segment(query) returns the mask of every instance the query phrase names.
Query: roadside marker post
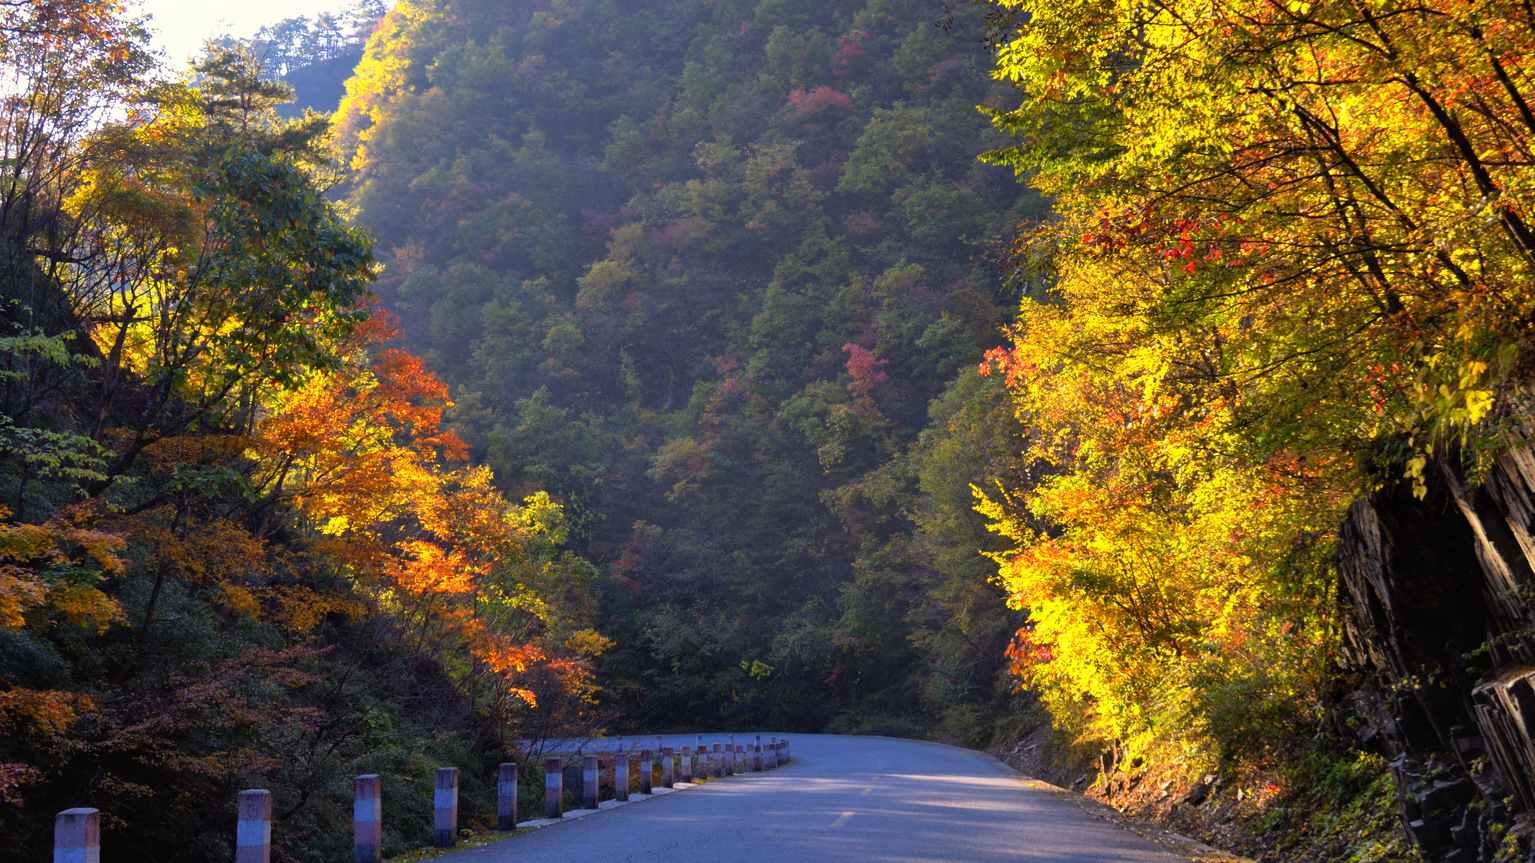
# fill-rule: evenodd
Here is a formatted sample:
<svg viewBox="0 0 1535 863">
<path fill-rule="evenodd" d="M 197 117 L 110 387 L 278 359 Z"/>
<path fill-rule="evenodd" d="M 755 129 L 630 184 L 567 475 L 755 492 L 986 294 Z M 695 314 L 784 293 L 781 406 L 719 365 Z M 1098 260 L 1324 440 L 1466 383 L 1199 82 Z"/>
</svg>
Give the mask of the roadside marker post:
<svg viewBox="0 0 1535 863">
<path fill-rule="evenodd" d="M 455 844 L 457 837 L 459 782 L 459 769 L 454 767 L 437 768 L 435 778 L 434 801 L 434 848 L 449 848 Z"/>
<path fill-rule="evenodd" d="M 652 794 L 653 751 L 649 749 L 642 749 L 641 754 L 640 783 L 639 793 L 646 795 Z"/>
<path fill-rule="evenodd" d="M 56 814 L 54 836 L 54 863 L 100 863 L 100 819 L 99 810 L 92 808 L 71 808 Z"/>
<path fill-rule="evenodd" d="M 518 766 L 516 763 L 501 763 L 498 768 L 497 791 L 497 830 L 502 831 L 513 831 L 517 827 Z"/>
<path fill-rule="evenodd" d="M 381 813 L 381 777 L 375 773 L 354 777 L 354 863 L 381 863 L 382 828 Z"/>
<path fill-rule="evenodd" d="M 238 794 L 237 822 L 236 863 L 270 863 L 271 817 L 271 796 L 268 790 L 244 790 Z"/>
<path fill-rule="evenodd" d="M 692 782 L 692 765 L 693 757 L 691 747 L 683 746 L 679 766 L 679 781 L 686 783 Z"/>
<path fill-rule="evenodd" d="M 673 747 L 662 747 L 662 788 L 674 788 L 674 761 L 675 755 Z"/>
<path fill-rule="evenodd" d="M 711 745 L 711 749 L 709 753 L 709 776 L 712 778 L 720 778 L 723 774 L 721 752 L 721 744 L 716 742 Z"/>
<path fill-rule="evenodd" d="M 546 818 L 551 820 L 562 818 L 563 791 L 563 765 L 561 757 L 550 757 L 545 760 L 545 780 Z"/>
<path fill-rule="evenodd" d="M 629 777 L 629 757 L 627 752 L 620 752 L 615 755 L 614 774 L 615 799 L 619 801 L 627 801 L 629 797 L 630 782 Z"/>
<path fill-rule="evenodd" d="M 583 759 L 583 788 L 582 809 L 598 809 L 598 770 L 597 757 L 593 755 L 585 755 Z"/>
</svg>

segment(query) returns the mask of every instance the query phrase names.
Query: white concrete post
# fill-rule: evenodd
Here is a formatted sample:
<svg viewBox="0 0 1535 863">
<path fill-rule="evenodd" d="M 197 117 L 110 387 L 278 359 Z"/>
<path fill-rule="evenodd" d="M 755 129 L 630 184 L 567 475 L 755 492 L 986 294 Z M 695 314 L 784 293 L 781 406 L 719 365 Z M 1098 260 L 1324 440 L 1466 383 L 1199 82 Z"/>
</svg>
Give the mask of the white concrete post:
<svg viewBox="0 0 1535 863">
<path fill-rule="evenodd" d="M 438 848 L 448 848 L 455 844 L 457 836 L 459 777 L 458 767 L 437 768 L 435 776 L 434 805 L 434 846 Z"/>
<path fill-rule="evenodd" d="M 598 809 L 599 778 L 597 756 L 593 755 L 585 755 L 583 759 L 583 788 L 582 809 Z"/>
<path fill-rule="evenodd" d="M 615 755 L 614 775 L 615 799 L 619 801 L 627 801 L 629 797 L 629 757 L 627 752 L 620 752 Z"/>
<path fill-rule="evenodd" d="M 99 810 L 92 808 L 71 808 L 58 813 L 55 820 L 53 862 L 58 863 L 100 863 L 100 821 Z"/>
<path fill-rule="evenodd" d="M 545 760 L 546 786 L 545 790 L 546 802 L 546 819 L 558 819 L 562 818 L 563 776 L 563 765 L 561 757 L 550 757 Z"/>
<path fill-rule="evenodd" d="M 247 790 L 239 792 L 238 799 L 236 863 L 270 863 L 271 823 L 271 796 L 268 790 Z"/>
<path fill-rule="evenodd" d="M 679 781 L 687 783 L 692 782 L 693 771 L 692 766 L 693 757 L 691 747 L 683 746 L 679 767 Z"/>
<path fill-rule="evenodd" d="M 381 778 L 376 773 L 354 777 L 354 863 L 381 863 L 382 824 L 381 813 Z"/>
<path fill-rule="evenodd" d="M 641 754 L 640 777 L 640 784 L 639 793 L 647 795 L 652 794 L 653 772 L 653 751 L 649 749 L 642 749 Z"/>
<path fill-rule="evenodd" d="M 673 788 L 675 783 L 674 776 L 674 759 L 675 755 L 673 747 L 662 747 L 662 787 L 667 788 Z"/>
<path fill-rule="evenodd" d="M 497 794 L 497 829 L 501 831 L 511 831 L 517 828 L 518 767 L 517 763 L 501 763 L 498 769 Z"/>
</svg>

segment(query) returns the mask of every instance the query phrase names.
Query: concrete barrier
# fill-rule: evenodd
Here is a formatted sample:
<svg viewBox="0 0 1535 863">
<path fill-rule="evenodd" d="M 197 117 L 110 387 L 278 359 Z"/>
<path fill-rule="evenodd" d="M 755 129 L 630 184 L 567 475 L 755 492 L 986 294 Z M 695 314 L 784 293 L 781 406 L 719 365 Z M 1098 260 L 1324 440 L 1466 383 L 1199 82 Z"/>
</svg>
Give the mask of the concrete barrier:
<svg viewBox="0 0 1535 863">
<path fill-rule="evenodd" d="M 237 811 L 236 863 L 270 863 L 271 825 L 271 796 L 268 790 L 246 790 L 239 792 Z"/>
<path fill-rule="evenodd" d="M 497 829 L 501 831 L 512 831 L 517 828 L 518 767 L 517 763 L 501 763 L 498 768 L 497 789 Z"/>
<path fill-rule="evenodd" d="M 434 796 L 434 831 L 433 836 L 434 848 L 448 848 L 453 846 L 457 840 L 458 813 L 459 769 L 452 767 L 436 769 Z"/>
<path fill-rule="evenodd" d="M 551 757 L 545 759 L 545 789 L 546 807 L 545 818 L 550 819 L 561 819 L 563 812 L 563 766 L 562 759 L 558 757 Z"/>
<path fill-rule="evenodd" d="M 654 794 L 654 759 L 660 756 L 661 787 L 673 788 L 676 783 L 762 771 L 786 764 L 791 760 L 790 740 L 773 737 L 769 743 L 735 744 L 733 733 L 728 744 L 682 748 L 680 759 L 673 747 L 639 750 L 639 794 Z M 256 789 L 239 792 L 235 863 L 271 863 L 271 794 L 268 790 Z M 382 863 L 382 776 L 369 774 L 354 777 L 354 863 Z M 56 814 L 54 863 L 100 863 L 100 815 L 96 809 L 74 808 Z M 435 770 L 433 824 L 433 846 L 447 849 L 457 843 L 460 769 L 446 766 Z M 499 764 L 497 779 L 497 831 L 515 831 L 518 824 L 518 764 L 511 762 Z M 545 816 L 553 821 L 563 817 L 563 758 L 545 758 Z M 598 755 L 583 755 L 582 760 L 582 809 L 598 809 L 602 774 Z M 630 752 L 617 751 L 611 764 L 616 801 L 629 802 L 631 789 Z"/>
<path fill-rule="evenodd" d="M 382 838 L 381 777 L 375 773 L 354 777 L 354 863 L 380 863 Z"/>
<path fill-rule="evenodd" d="M 55 820 L 53 862 L 58 863 L 100 863 L 100 821 L 99 810 L 92 808 L 71 808 L 58 813 Z"/>
<path fill-rule="evenodd" d="M 599 778 L 597 756 L 593 755 L 583 756 L 583 786 L 582 809 L 598 809 Z"/>
</svg>

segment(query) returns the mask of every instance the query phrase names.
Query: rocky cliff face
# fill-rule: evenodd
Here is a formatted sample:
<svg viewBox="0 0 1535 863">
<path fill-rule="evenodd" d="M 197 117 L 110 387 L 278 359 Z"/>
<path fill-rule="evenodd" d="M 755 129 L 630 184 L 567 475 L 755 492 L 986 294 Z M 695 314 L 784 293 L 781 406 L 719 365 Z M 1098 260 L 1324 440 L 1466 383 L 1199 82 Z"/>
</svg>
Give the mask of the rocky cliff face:
<svg viewBox="0 0 1535 863">
<path fill-rule="evenodd" d="M 1347 606 L 1339 662 L 1349 684 L 1345 699 L 1362 744 L 1389 757 L 1397 781 L 1402 817 L 1415 841 L 1433 863 L 1534 859 L 1524 829 L 1525 813 L 1535 813 L 1535 651 L 1531 650 L 1535 611 L 1535 451 L 1522 447 L 1502 457 L 1480 485 L 1471 490 L 1459 472 L 1442 464 L 1430 475 L 1426 499 L 1416 500 L 1402 483 L 1355 503 L 1339 532 L 1340 597 Z"/>
</svg>

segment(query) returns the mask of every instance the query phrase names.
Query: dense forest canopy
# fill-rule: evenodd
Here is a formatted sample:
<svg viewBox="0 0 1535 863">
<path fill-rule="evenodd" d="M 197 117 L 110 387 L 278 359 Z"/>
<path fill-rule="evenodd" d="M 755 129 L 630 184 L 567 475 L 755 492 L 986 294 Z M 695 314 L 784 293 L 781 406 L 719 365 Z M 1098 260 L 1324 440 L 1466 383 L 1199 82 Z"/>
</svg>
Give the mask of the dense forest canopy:
<svg viewBox="0 0 1535 863">
<path fill-rule="evenodd" d="M 619 645 L 604 658 L 604 684 L 621 727 L 699 727 L 746 721 L 814 730 L 845 714 L 850 728 L 877 713 L 905 728 L 948 710 L 963 738 L 990 734 L 965 711 L 1005 695 L 1000 656 L 1016 620 L 986 580 L 988 536 L 970 505 L 969 483 L 1009 471 L 1017 433 L 996 384 L 975 379 L 975 366 L 1004 321 L 1001 257 L 1017 224 L 1044 215 L 1041 198 L 978 155 L 1006 143 L 975 106 L 1006 106 L 1010 87 L 992 82 L 977 8 L 939 28 L 939 9 L 924 2 L 643 2 L 523 4 L 415 1 L 398 4 L 370 43 L 335 122 L 355 172 L 348 200 L 377 237 L 385 266 L 376 289 L 419 352 L 454 390 L 453 426 L 515 495 L 543 489 L 567 504 L 575 546 L 604 566 L 602 631 Z"/>
</svg>

